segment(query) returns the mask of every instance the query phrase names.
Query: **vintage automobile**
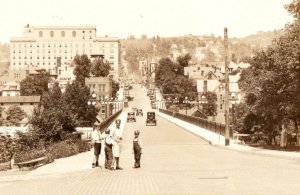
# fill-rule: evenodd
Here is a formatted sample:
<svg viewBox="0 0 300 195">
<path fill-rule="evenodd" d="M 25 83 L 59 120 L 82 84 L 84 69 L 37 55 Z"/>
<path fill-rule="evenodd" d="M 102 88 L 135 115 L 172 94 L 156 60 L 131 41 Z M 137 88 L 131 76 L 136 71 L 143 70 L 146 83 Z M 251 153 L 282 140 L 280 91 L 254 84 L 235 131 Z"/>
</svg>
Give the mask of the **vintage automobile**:
<svg viewBox="0 0 300 195">
<path fill-rule="evenodd" d="M 156 125 L 157 123 L 155 117 L 155 112 L 147 112 L 146 126 L 151 125 L 157 126 Z"/>
<path fill-rule="evenodd" d="M 156 103 L 152 102 L 154 103 L 151 103 L 151 107 L 152 109 L 156 109 Z"/>
<path fill-rule="evenodd" d="M 143 116 L 143 112 L 142 109 L 137 109 L 136 112 L 136 116 L 140 116 L 139 115 Z"/>
<path fill-rule="evenodd" d="M 128 112 L 127 117 L 127 122 L 136 122 L 135 112 Z"/>
</svg>

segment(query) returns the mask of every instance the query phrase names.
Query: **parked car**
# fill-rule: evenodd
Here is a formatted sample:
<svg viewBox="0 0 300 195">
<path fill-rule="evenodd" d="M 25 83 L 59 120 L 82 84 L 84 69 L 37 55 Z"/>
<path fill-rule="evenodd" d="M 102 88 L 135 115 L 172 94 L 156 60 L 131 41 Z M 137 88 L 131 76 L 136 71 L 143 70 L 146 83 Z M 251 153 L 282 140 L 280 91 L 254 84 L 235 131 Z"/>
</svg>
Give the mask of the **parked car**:
<svg viewBox="0 0 300 195">
<path fill-rule="evenodd" d="M 136 112 L 136 116 L 140 116 L 139 115 L 143 116 L 143 112 L 142 109 L 137 109 Z"/>
<path fill-rule="evenodd" d="M 136 122 L 135 112 L 128 112 L 127 117 L 127 122 Z"/>
<path fill-rule="evenodd" d="M 151 107 L 152 109 L 156 109 L 156 104 L 155 103 L 151 103 Z"/>
<path fill-rule="evenodd" d="M 155 117 L 155 112 L 147 112 L 146 126 L 151 125 L 152 125 L 156 126 L 157 124 Z"/>
</svg>

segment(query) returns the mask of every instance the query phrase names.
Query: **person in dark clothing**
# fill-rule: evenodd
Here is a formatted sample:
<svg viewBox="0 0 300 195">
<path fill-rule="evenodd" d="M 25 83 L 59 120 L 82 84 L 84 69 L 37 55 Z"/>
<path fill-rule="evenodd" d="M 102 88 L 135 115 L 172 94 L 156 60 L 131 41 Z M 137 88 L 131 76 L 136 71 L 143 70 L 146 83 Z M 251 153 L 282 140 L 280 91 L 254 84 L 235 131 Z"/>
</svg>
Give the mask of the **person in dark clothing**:
<svg viewBox="0 0 300 195">
<path fill-rule="evenodd" d="M 140 161 L 142 152 L 142 148 L 141 139 L 139 137 L 140 132 L 141 131 L 137 130 L 134 132 L 133 147 L 134 158 L 135 160 L 134 167 L 132 168 L 140 168 Z"/>
<path fill-rule="evenodd" d="M 110 134 L 110 130 L 108 128 L 105 132 L 107 136 L 105 139 L 105 168 L 110 170 L 114 170 L 113 166 L 112 168 L 113 157 L 113 153 L 112 148 L 113 148 L 114 140 Z"/>
</svg>

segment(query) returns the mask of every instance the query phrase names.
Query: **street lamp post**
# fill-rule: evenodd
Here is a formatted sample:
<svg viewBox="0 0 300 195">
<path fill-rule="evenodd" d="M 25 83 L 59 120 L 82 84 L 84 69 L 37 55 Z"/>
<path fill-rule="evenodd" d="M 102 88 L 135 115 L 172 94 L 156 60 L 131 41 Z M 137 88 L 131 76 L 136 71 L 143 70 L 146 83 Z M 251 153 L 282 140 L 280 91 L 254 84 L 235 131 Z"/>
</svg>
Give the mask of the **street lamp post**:
<svg viewBox="0 0 300 195">
<path fill-rule="evenodd" d="M 186 111 L 186 117 L 187 115 L 187 105 L 189 102 L 189 101 L 188 97 L 184 97 L 186 98 L 183 100 L 184 105 L 185 103 Z"/>
<path fill-rule="evenodd" d="M 204 104 L 207 104 L 208 102 L 207 98 L 205 97 L 207 96 L 202 95 L 200 100 L 199 101 L 199 102 L 202 106 L 202 111 L 204 114 Z"/>
<path fill-rule="evenodd" d="M 96 93 L 93 92 L 91 97 L 88 101 L 87 104 L 90 106 L 96 106 L 98 101 L 101 105 L 102 104 L 106 105 L 105 110 L 105 118 L 109 117 L 112 113 L 112 109 L 111 109 L 109 114 L 109 105 L 111 105 L 115 102 L 114 101 L 112 97 L 111 100 L 107 99 L 101 100 L 102 99 L 97 99 L 97 97 Z"/>
</svg>

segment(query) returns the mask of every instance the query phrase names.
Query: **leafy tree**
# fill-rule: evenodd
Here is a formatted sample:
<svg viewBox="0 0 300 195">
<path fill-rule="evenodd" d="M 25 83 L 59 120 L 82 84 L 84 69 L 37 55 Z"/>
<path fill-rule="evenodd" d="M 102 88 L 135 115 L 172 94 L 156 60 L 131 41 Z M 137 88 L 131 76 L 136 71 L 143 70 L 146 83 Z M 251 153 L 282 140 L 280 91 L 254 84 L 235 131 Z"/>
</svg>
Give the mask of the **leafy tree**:
<svg viewBox="0 0 300 195">
<path fill-rule="evenodd" d="M 110 65 L 108 61 L 104 61 L 104 59 L 102 58 L 97 58 L 93 60 L 92 65 L 91 72 L 93 76 L 98 77 L 107 77 L 109 75 Z"/>
<path fill-rule="evenodd" d="M 203 93 L 203 94 L 207 99 L 207 103 L 203 105 L 204 114 L 208 116 L 214 116 L 216 115 L 217 107 L 217 103 L 216 105 L 217 100 L 217 96 L 216 93 L 212 92 L 206 92 L 208 93 Z"/>
<path fill-rule="evenodd" d="M 4 123 L 4 119 L 2 115 L 2 113 L 4 110 L 4 108 L 0 107 L 0 125 L 1 127 Z"/>
<path fill-rule="evenodd" d="M 10 106 L 6 112 L 6 121 L 7 125 L 12 126 L 16 126 L 20 121 L 26 117 L 26 114 L 24 110 L 18 106 L 16 105 L 12 105 L 14 106 Z"/>
<path fill-rule="evenodd" d="M 76 76 L 76 80 L 83 84 L 85 83 L 85 78 L 88 77 L 88 78 L 90 77 L 91 67 L 91 62 L 87 55 L 85 54 L 81 54 L 83 55 L 77 55 L 75 56 L 73 61 L 75 65 L 74 74 Z"/>
<path fill-rule="evenodd" d="M 116 98 L 116 95 L 119 89 L 119 83 L 113 80 L 112 83 L 112 97 L 115 98 Z"/>
<path fill-rule="evenodd" d="M 161 88 L 162 92 L 165 94 L 172 94 L 175 98 L 175 96 L 181 99 L 188 95 L 190 100 L 191 99 L 195 99 L 196 97 L 196 88 L 194 82 L 190 79 L 184 76 L 182 71 L 178 70 L 181 66 L 178 64 L 173 62 L 168 58 L 163 58 L 159 60 L 159 65 L 155 71 L 155 76 L 156 74 L 155 81 L 156 85 Z"/>
<path fill-rule="evenodd" d="M 300 89 L 300 53 L 299 49 L 300 41 L 300 25 L 299 10 L 300 0 L 294 0 L 287 8 L 296 20 L 285 29 L 285 33 L 282 35 L 269 46 L 267 50 L 258 52 L 250 60 L 251 67 L 242 72 L 240 81 L 240 85 L 245 94 L 245 108 L 242 117 L 248 130 L 258 123 L 262 128 L 259 130 L 270 134 L 274 134 L 280 130 L 283 124 L 285 124 L 287 120 L 294 121 L 295 128 L 294 129 L 297 133 L 300 120 Z M 249 119 L 255 120 L 255 124 L 249 125 Z"/>
<path fill-rule="evenodd" d="M 28 76 L 23 80 L 21 81 L 20 86 L 20 92 L 22 96 L 42 96 L 44 92 L 47 92 L 48 90 L 48 84 L 50 80 L 50 75 L 48 72 L 44 71 L 40 71 L 39 73 L 32 76 Z"/>
<path fill-rule="evenodd" d="M 189 62 L 192 58 L 190 54 L 189 53 L 184 56 L 179 56 L 177 59 L 177 60 L 179 67 L 178 73 L 182 75 L 184 74 L 184 67 L 187 67 L 189 64 Z"/>
<path fill-rule="evenodd" d="M 65 110 L 65 106 L 62 100 L 62 93 L 59 87 L 58 83 L 55 83 L 52 89 L 47 93 L 45 93 L 43 98 L 41 102 L 41 107 L 34 110 L 33 116 L 29 122 L 33 125 L 31 130 L 38 139 L 44 140 L 50 142 L 54 142 L 62 140 L 66 134 L 66 132 L 74 130 L 74 126 L 71 130 L 66 128 L 65 127 L 65 121 L 72 122 L 68 120 L 68 116 Z M 68 126 L 72 126 L 69 123 Z"/>
<path fill-rule="evenodd" d="M 66 106 L 65 108 L 65 112 L 70 116 L 72 121 L 75 126 L 79 126 L 83 124 L 92 126 L 96 119 L 95 117 L 99 111 L 99 109 L 92 106 L 88 106 L 88 104 L 87 103 L 90 97 L 90 91 L 87 86 L 83 85 L 78 81 L 74 81 L 72 84 L 68 85 L 65 92 L 63 96 L 63 101 Z"/>
</svg>

